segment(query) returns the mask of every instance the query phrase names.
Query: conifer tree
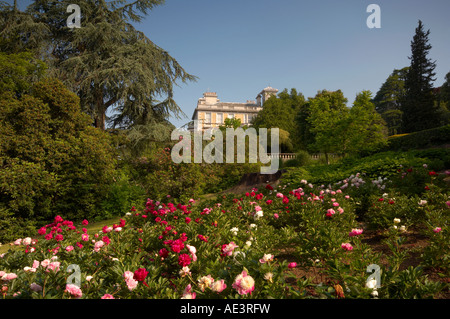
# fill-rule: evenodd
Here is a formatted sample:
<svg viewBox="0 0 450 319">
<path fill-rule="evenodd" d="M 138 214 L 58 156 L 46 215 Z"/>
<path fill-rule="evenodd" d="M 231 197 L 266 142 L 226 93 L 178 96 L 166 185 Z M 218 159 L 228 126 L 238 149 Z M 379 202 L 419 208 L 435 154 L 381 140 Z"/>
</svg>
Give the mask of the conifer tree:
<svg viewBox="0 0 450 319">
<path fill-rule="evenodd" d="M 409 58 L 411 62 L 405 81 L 405 97 L 402 103 L 403 119 L 402 117 L 403 133 L 408 133 L 432 128 L 440 125 L 439 113 L 434 102 L 433 86 L 436 63 L 432 61 L 427 56 L 432 47 L 429 43 L 429 38 L 430 30 L 425 31 L 421 20 L 415 30 L 415 34 L 411 43 L 411 55 Z"/>
</svg>

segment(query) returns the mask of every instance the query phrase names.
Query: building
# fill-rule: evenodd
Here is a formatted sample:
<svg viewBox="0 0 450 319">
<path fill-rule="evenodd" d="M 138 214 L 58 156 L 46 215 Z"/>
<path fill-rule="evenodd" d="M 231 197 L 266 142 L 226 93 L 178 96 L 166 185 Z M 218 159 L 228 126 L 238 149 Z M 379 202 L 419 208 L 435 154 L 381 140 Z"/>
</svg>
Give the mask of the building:
<svg viewBox="0 0 450 319">
<path fill-rule="evenodd" d="M 226 118 L 237 118 L 241 120 L 241 125 L 251 125 L 252 120 L 263 107 L 265 101 L 271 96 L 277 94 L 278 90 L 271 87 L 265 87 L 256 97 L 256 101 L 248 100 L 244 103 L 228 102 L 222 102 L 219 100 L 216 92 L 207 92 L 203 93 L 203 97 L 198 99 L 197 106 L 192 117 L 193 123 L 198 123 L 196 130 L 203 130 L 223 125 Z M 194 127 L 192 124 L 189 129 L 194 131 Z"/>
</svg>

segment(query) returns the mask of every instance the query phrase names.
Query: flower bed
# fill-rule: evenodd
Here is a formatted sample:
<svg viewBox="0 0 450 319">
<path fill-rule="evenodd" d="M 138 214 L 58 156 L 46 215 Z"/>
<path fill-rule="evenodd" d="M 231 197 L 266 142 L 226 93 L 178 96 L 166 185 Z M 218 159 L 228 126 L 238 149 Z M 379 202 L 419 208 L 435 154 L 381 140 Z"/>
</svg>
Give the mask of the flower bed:
<svg viewBox="0 0 450 319">
<path fill-rule="evenodd" d="M 167 198 L 167 203 L 148 199 L 144 211 L 132 209 L 116 224 L 104 226 L 101 231 L 91 234 L 86 231 L 87 219 L 78 225 L 57 215 L 53 222 L 40 228 L 38 237 L 18 239 L 14 244 L 21 247 L 0 255 L 0 283 L 3 298 L 90 298 L 94 299 L 181 298 L 417 298 L 433 297 L 449 288 L 440 281 L 429 280 L 423 272 L 424 267 L 432 267 L 448 278 L 450 201 L 448 190 L 437 187 L 432 180 L 439 177 L 429 173 L 430 181 L 423 196 L 389 193 L 386 179 L 366 180 L 358 174 L 334 185 L 315 186 L 302 179 L 295 187 L 267 185 L 264 189 L 253 189 L 239 196 L 225 194 L 217 200 L 198 202 L 177 203 Z M 424 249 L 421 259 L 421 267 L 400 267 L 410 252 L 401 245 L 410 228 L 418 228 L 431 243 Z M 370 224 L 379 228 L 389 253 L 384 255 L 372 249 L 363 239 Z M 357 194 L 365 188 L 371 188 L 371 207 L 363 222 L 355 212 L 360 204 Z M 306 276 L 297 276 L 299 270 L 315 274 L 320 283 Z"/>
</svg>

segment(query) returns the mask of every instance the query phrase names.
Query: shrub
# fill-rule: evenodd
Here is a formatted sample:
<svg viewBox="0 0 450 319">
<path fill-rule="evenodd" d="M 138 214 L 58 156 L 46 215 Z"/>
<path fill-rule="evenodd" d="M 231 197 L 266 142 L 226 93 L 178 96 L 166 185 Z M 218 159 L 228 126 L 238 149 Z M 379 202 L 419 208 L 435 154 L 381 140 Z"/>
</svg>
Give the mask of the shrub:
<svg viewBox="0 0 450 319">
<path fill-rule="evenodd" d="M 2 105 L 0 112 L 0 133 L 2 137 L 0 144 L 0 202 L 19 220 L 33 219 L 43 221 L 63 211 L 67 218 L 75 219 L 92 218 L 102 214 L 100 204 L 107 192 L 112 179 L 115 162 L 114 151 L 111 147 L 108 134 L 91 126 L 89 117 L 81 112 L 78 97 L 67 89 L 57 80 L 49 79 L 32 84 L 31 94 L 24 94 L 19 98 L 8 92 L 3 92 L 0 97 Z"/>
</svg>

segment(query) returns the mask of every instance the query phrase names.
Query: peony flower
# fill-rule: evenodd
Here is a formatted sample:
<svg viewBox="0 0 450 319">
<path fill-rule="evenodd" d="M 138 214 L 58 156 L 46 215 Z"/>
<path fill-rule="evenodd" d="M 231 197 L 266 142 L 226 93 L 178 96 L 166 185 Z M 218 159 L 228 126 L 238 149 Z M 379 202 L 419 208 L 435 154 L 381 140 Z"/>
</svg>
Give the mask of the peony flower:
<svg viewBox="0 0 450 319">
<path fill-rule="evenodd" d="M 214 278 L 211 277 L 211 275 L 209 275 L 201 277 L 198 281 L 199 288 L 200 288 L 202 292 L 207 288 L 210 288 L 213 282 L 214 282 Z"/>
<path fill-rule="evenodd" d="M 45 271 L 49 272 L 51 270 L 55 272 L 58 272 L 60 267 L 60 262 L 50 262 L 47 267 L 47 270 Z"/>
<path fill-rule="evenodd" d="M 14 245 L 21 245 L 22 241 L 22 239 L 18 238 L 20 239 L 18 239 L 14 241 Z"/>
<path fill-rule="evenodd" d="M 81 239 L 84 241 L 88 241 L 89 239 L 89 235 L 85 233 L 84 232 L 81 236 Z"/>
<path fill-rule="evenodd" d="M 133 279 L 138 280 L 136 281 L 141 281 L 141 282 L 145 280 L 146 276 L 148 275 L 148 271 L 144 268 L 139 268 L 139 269 L 135 271 L 133 275 Z"/>
<path fill-rule="evenodd" d="M 328 209 L 326 215 L 328 217 L 329 217 L 333 216 L 336 212 L 335 213 L 334 209 Z"/>
<path fill-rule="evenodd" d="M 404 232 L 406 232 L 406 226 L 402 225 L 401 227 L 400 225 L 399 231 L 403 233 Z"/>
<path fill-rule="evenodd" d="M 350 238 L 351 237 L 357 236 L 363 233 L 363 229 L 352 229 L 350 233 L 349 234 Z"/>
<path fill-rule="evenodd" d="M 297 263 L 296 262 L 292 262 L 288 264 L 288 268 L 290 268 L 291 269 L 296 267 L 297 265 Z"/>
<path fill-rule="evenodd" d="M 230 232 L 234 233 L 232 234 L 236 236 L 238 231 L 240 230 L 236 227 L 234 227 L 230 229 Z"/>
<path fill-rule="evenodd" d="M 226 290 L 227 285 L 225 284 L 223 279 L 222 279 L 214 282 L 211 286 L 211 290 L 218 293 L 222 292 L 225 288 Z"/>
<path fill-rule="evenodd" d="M 397 224 L 401 222 L 402 221 L 398 218 L 394 218 L 393 222 L 395 223 L 393 224 Z"/>
<path fill-rule="evenodd" d="M 32 243 L 32 239 L 29 237 L 25 237 L 27 238 L 23 239 L 22 244 L 25 245 L 30 245 Z"/>
<path fill-rule="evenodd" d="M 279 215 L 276 213 L 274 213 L 274 218 L 277 219 L 279 218 Z"/>
<path fill-rule="evenodd" d="M 191 284 L 188 284 L 188 285 L 183 292 L 182 298 L 180 299 L 195 299 L 196 297 L 196 293 L 191 291 Z"/>
<path fill-rule="evenodd" d="M 67 284 L 66 287 L 65 292 L 69 292 L 69 294 L 70 294 L 76 298 L 80 298 L 82 296 L 82 292 L 80 288 L 77 286 L 73 284 Z"/>
<path fill-rule="evenodd" d="M 263 258 L 259 259 L 259 262 L 262 263 L 266 263 L 272 261 L 273 261 L 274 256 L 271 254 L 264 254 Z"/>
<path fill-rule="evenodd" d="M 228 243 L 230 244 L 226 244 L 222 245 L 221 254 L 221 256 L 231 256 L 233 252 L 233 250 L 237 247 L 239 247 L 233 242 Z"/>
<path fill-rule="evenodd" d="M 181 270 L 180 269 L 179 273 L 181 277 L 186 277 L 184 276 L 189 275 L 190 277 L 191 273 L 189 267 L 185 266 L 183 266 Z"/>
<path fill-rule="evenodd" d="M 353 247 L 350 243 L 342 243 L 341 246 L 342 248 L 348 251 L 350 251 L 354 248 Z"/>
<path fill-rule="evenodd" d="M 137 281 L 133 279 L 134 275 L 134 273 L 130 271 L 126 271 L 123 276 L 124 276 L 128 289 L 131 291 L 137 287 L 138 281 Z"/>
<path fill-rule="evenodd" d="M 193 246 L 186 244 L 186 247 L 189 251 L 191 255 L 192 260 L 193 262 L 197 261 L 196 250 L 197 249 Z"/>
<path fill-rule="evenodd" d="M 441 227 L 437 227 L 433 229 L 433 232 L 438 233 L 441 231 Z"/>
<path fill-rule="evenodd" d="M 419 206 L 423 206 L 427 204 L 427 201 L 425 200 L 420 200 L 418 203 Z"/>
<path fill-rule="evenodd" d="M 236 277 L 234 282 L 232 285 L 233 288 L 237 290 L 237 292 L 241 295 L 245 295 L 252 292 L 255 288 L 255 282 L 253 278 L 246 273 L 248 272 L 244 270 L 243 272 Z"/>
<path fill-rule="evenodd" d="M 187 254 L 180 254 L 178 260 L 178 264 L 183 267 L 188 266 L 191 262 L 191 257 Z"/>
<path fill-rule="evenodd" d="M 116 299 L 110 294 L 105 294 L 100 298 L 103 299 Z"/>
<path fill-rule="evenodd" d="M 274 281 L 273 280 L 273 273 L 269 272 L 264 275 L 264 279 L 270 282 Z"/>
<path fill-rule="evenodd" d="M 74 248 L 74 247 L 70 245 L 71 246 L 68 246 L 64 249 L 69 252 L 73 250 Z"/>
<path fill-rule="evenodd" d="M 255 219 L 259 219 L 260 218 L 264 216 L 262 215 L 264 215 L 262 210 L 256 212 L 254 217 Z"/>
</svg>

